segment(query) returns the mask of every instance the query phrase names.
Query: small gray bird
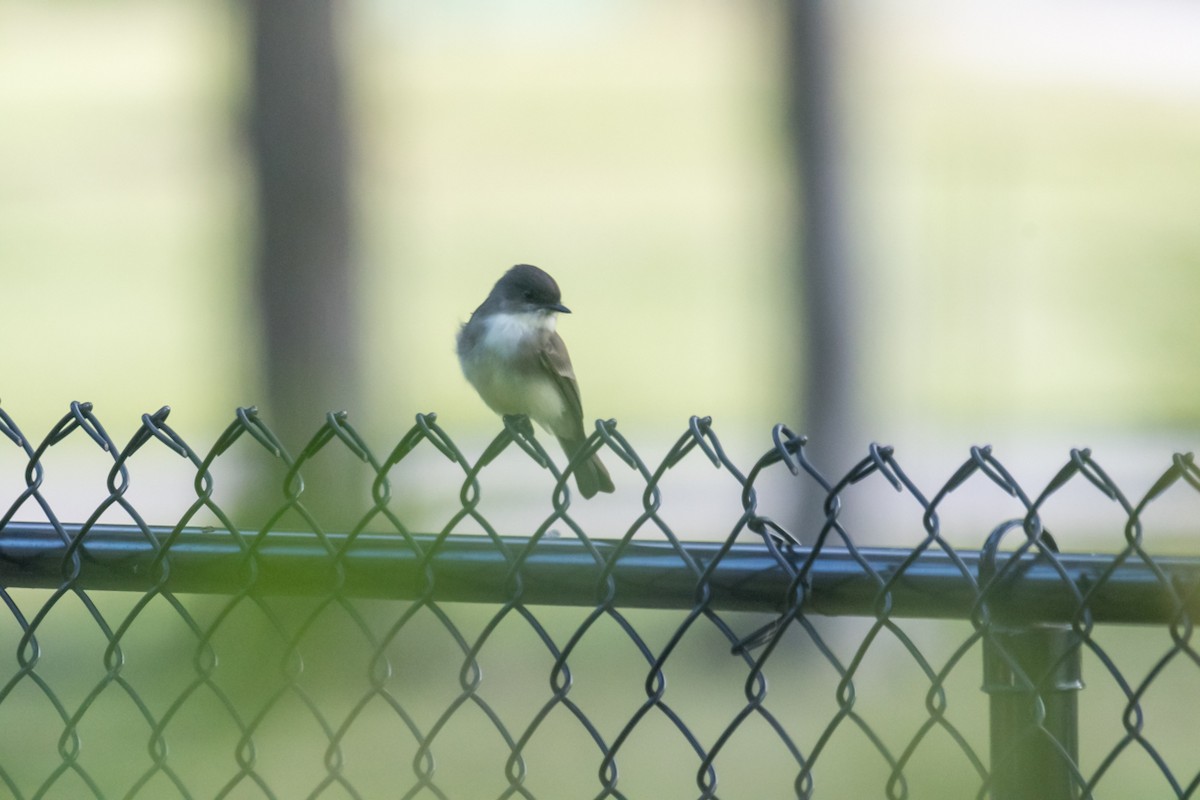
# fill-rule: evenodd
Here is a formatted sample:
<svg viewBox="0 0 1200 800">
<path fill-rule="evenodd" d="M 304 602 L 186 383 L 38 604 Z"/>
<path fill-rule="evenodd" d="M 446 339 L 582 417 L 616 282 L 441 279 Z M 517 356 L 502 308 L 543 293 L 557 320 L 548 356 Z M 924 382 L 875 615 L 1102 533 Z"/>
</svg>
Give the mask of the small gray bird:
<svg viewBox="0 0 1200 800">
<path fill-rule="evenodd" d="M 573 458 L 586 442 L 580 392 L 566 347 L 556 330 L 557 313 L 571 313 L 561 302 L 560 288 L 551 276 L 535 266 L 519 263 L 504 274 L 457 335 L 457 352 L 463 373 L 489 407 L 500 415 L 525 415 L 556 436 L 568 458 Z M 574 469 L 579 491 L 587 499 L 599 492 L 614 492 L 613 482 L 596 453 Z"/>
</svg>

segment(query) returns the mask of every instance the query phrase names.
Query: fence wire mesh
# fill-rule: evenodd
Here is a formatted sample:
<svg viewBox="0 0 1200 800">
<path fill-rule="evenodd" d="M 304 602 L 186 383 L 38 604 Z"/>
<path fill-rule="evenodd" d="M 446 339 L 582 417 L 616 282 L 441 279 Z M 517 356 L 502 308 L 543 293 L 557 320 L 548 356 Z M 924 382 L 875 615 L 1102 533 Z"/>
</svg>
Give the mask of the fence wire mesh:
<svg viewBox="0 0 1200 800">
<path fill-rule="evenodd" d="M 524 422 L 512 419 L 477 459 L 466 456 L 432 415 L 422 415 L 387 455 L 379 459 L 343 414 L 331 414 L 298 456 L 289 454 L 254 409 L 240 409 L 226 431 L 203 453 L 167 424 L 168 408 L 146 415 L 123 448 L 110 437 L 89 403 L 76 403 L 43 438 L 31 438 L 1 409 L 0 437 L 14 448 L 0 462 L 0 490 L 12 497 L 0 519 L 0 646 L 0 795 L 16 798 L 343 798 L 1194 797 L 1200 778 L 1193 734 L 1200 661 L 1192 639 L 1200 566 L 1183 541 L 1145 535 L 1148 521 L 1192 536 L 1200 475 L 1190 454 L 1175 454 L 1139 497 L 1126 496 L 1088 450 L 1072 450 L 1044 486 L 1023 487 L 988 447 L 975 447 L 931 494 L 919 489 L 890 447 L 874 446 L 844 476 L 827 479 L 808 458 L 805 439 L 778 425 L 765 452 L 743 469 L 729 456 L 708 419 L 694 418 L 660 462 L 647 463 L 611 420 L 598 422 L 590 442 L 617 470 L 618 495 L 582 503 Z M 308 477 L 331 451 L 353 455 L 365 480 L 350 523 L 333 528 L 314 511 Z M 1050 533 L 1055 499 L 1070 494 L 1111 511 L 1086 544 L 1100 554 L 1063 552 Z M 147 523 L 135 503 L 139 469 L 161 473 L 164 455 L 184 466 L 173 489 L 184 509 L 164 525 Z M 824 502 L 811 530 L 765 513 L 773 495 L 794 493 L 801 481 Z M 235 499 L 265 459 L 279 479 L 252 527 L 240 523 Z M 55 477 L 80 468 L 54 454 L 70 446 L 89 453 L 96 504 L 56 492 Z M 729 493 L 719 501 L 690 494 L 670 476 L 696 463 L 713 465 Z M 682 493 L 722 536 L 701 542 L 672 527 L 672 498 Z M 507 510 L 488 493 L 517 463 L 537 465 L 549 478 L 521 486 Z M 885 508 L 864 487 L 887 488 L 904 502 Z M 585 530 L 600 503 L 608 503 L 603 531 Z M 1171 496 L 1171 514 L 1149 513 Z"/>
</svg>

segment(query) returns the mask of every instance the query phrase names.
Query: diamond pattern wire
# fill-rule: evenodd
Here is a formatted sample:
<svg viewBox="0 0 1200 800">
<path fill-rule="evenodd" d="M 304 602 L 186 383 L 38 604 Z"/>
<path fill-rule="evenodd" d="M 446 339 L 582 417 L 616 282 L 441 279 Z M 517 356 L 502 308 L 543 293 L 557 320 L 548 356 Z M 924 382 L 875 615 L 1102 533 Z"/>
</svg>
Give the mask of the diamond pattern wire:
<svg viewBox="0 0 1200 800">
<path fill-rule="evenodd" d="M 890 448 L 876 445 L 845 476 L 829 479 L 808 459 L 805 439 L 778 425 L 767 450 L 744 471 L 726 451 L 708 418 L 694 418 L 659 464 L 647 463 L 611 420 L 597 422 L 591 445 L 638 477 L 640 503 L 621 531 L 584 530 L 588 513 L 524 419 L 511 419 L 477 460 L 464 454 L 432 414 L 423 415 L 384 458 L 371 451 L 343 413 L 331 413 L 298 456 L 290 455 L 253 408 L 242 408 L 210 449 L 199 451 L 167 423 L 169 408 L 145 415 L 124 447 L 113 441 L 90 404 L 77 403 L 38 441 L 0 408 L 1 490 L 0 584 L 0 796 L 16 798 L 284 798 L 1003 797 L 1105 797 L 1200 797 L 1200 759 L 1189 745 L 1200 673 L 1192 626 L 1200 601 L 1200 558 L 1162 553 L 1147 531 L 1152 504 L 1169 493 L 1194 514 L 1200 476 L 1191 454 L 1177 454 L 1139 499 L 1124 493 L 1088 450 L 1074 450 L 1043 488 L 1024 487 L 988 447 L 977 447 L 935 492 L 923 492 Z M 333 450 L 351 454 L 370 472 L 369 500 L 349 530 L 329 530 L 313 510 L 304 478 L 316 458 Z M 711 463 L 741 502 L 711 515 L 722 539 L 696 542 L 673 529 L 668 476 L 695 461 Z M 142 455 L 152 447 L 186 462 L 192 481 L 184 513 L 163 525 L 147 522 L 130 498 Z M 56 509 L 54 450 L 66 442 L 96 448 L 107 464 L 102 500 L 83 519 L 63 519 Z M 1047 528 L 1058 498 L 1070 493 L 1111 509 L 1101 554 L 1062 552 Z M 217 491 L 246 485 L 246 453 L 264 456 L 282 472 L 281 497 L 260 526 L 241 528 Z M 431 459 L 461 472 L 457 502 L 437 530 L 416 531 L 409 520 L 423 490 L 402 469 Z M 517 451 L 552 479 L 523 489 L 521 512 L 536 521 L 521 531 L 500 531 L 487 488 Z M 800 480 L 817 484 L 825 497 L 820 530 L 797 531 L 763 513 L 765 498 Z M 858 510 L 878 502 L 863 490 L 888 488 L 904 500 L 909 518 L 884 522 L 904 546 L 877 547 Z M 976 540 L 949 522 L 985 493 L 1014 511 L 991 520 Z"/>
</svg>

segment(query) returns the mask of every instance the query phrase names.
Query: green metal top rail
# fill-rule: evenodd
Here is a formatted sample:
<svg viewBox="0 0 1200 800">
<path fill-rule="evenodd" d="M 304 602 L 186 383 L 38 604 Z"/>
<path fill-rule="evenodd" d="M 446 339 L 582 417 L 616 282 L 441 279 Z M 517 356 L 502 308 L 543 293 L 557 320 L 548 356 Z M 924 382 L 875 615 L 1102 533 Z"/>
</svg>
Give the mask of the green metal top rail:
<svg viewBox="0 0 1200 800">
<path fill-rule="evenodd" d="M 0 585 L 10 588 L 57 588 L 204 593 L 322 594 L 447 602 L 506 603 L 691 609 L 700 603 L 712 609 L 780 613 L 797 604 L 816 614 L 972 619 L 986 602 L 989 614 L 1029 621 L 1070 622 L 1086 611 L 1093 622 L 1153 623 L 1171 621 L 1183 611 L 1200 615 L 1200 557 L 1156 557 L 1153 561 L 1096 554 L 1056 554 L 1053 559 L 1035 552 L 883 549 L 812 548 L 755 544 L 645 542 L 563 538 L 411 535 L 363 533 L 354 536 L 274 531 L 262 535 L 209 528 L 141 528 L 130 525 L 61 525 L 10 521 L 0 532 Z"/>
</svg>

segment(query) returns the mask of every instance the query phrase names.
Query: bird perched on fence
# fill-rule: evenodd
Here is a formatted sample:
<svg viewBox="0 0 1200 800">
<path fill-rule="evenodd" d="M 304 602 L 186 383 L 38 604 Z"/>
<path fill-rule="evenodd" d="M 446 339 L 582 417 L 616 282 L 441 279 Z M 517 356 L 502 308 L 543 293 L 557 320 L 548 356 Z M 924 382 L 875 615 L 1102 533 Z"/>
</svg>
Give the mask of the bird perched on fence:
<svg viewBox="0 0 1200 800">
<path fill-rule="evenodd" d="M 556 331 L 557 313 L 571 313 L 562 303 L 559 287 L 549 274 L 535 266 L 520 263 L 505 272 L 457 335 L 457 352 L 463 373 L 487 405 L 500 415 L 524 415 L 555 435 L 568 458 L 574 458 L 586 442 L 580 393 L 566 346 Z M 586 498 L 615 488 L 597 453 L 574 466 L 579 491 Z"/>
</svg>

